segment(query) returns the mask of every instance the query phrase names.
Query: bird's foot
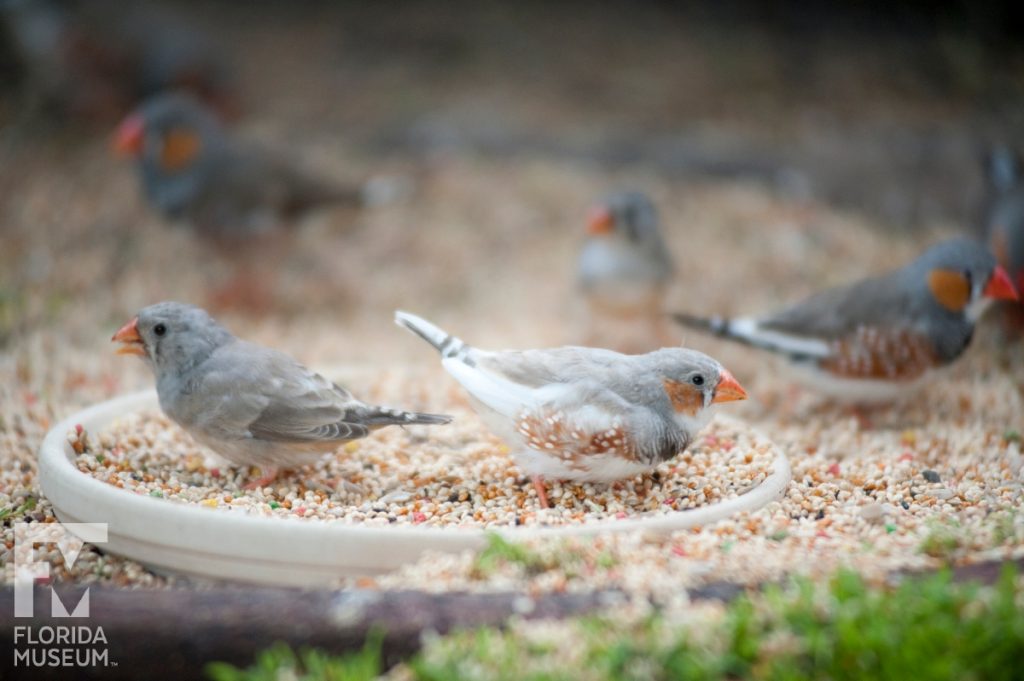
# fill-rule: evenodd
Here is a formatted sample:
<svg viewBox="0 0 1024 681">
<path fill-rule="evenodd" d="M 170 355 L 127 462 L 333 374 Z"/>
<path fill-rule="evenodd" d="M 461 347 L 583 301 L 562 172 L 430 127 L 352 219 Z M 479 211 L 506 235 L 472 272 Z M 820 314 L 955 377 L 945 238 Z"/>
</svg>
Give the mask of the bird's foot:
<svg viewBox="0 0 1024 681">
<path fill-rule="evenodd" d="M 550 508 L 549 500 L 547 495 L 545 482 L 542 476 L 532 476 L 532 483 L 537 493 L 540 506 L 542 509 L 546 509 Z"/>
<path fill-rule="evenodd" d="M 862 405 L 855 405 L 850 408 L 851 416 L 854 418 L 858 425 L 859 430 L 865 431 L 874 429 L 874 424 L 872 416 L 872 410 Z"/>
<path fill-rule="evenodd" d="M 348 478 L 339 477 L 327 481 L 326 487 L 329 492 L 345 495 L 355 495 L 362 496 L 366 494 L 366 490 L 362 486 L 347 479 Z"/>
<path fill-rule="evenodd" d="M 280 469 L 276 467 L 260 468 L 260 470 L 264 473 L 258 478 L 244 485 L 243 489 L 248 490 L 253 490 L 260 489 L 268 485 L 272 482 L 276 480 L 280 472 Z"/>
</svg>

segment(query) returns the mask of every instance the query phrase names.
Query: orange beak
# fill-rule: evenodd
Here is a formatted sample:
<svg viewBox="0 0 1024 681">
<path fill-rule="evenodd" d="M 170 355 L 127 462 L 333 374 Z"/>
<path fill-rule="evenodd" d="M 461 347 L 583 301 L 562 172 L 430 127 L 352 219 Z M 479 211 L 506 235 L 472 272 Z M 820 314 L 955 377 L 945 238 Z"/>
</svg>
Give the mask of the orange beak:
<svg viewBox="0 0 1024 681">
<path fill-rule="evenodd" d="M 124 119 L 116 130 L 112 145 L 115 154 L 124 157 L 138 157 L 142 152 L 145 128 L 143 117 L 139 114 L 135 113 L 129 115 Z"/>
<path fill-rule="evenodd" d="M 606 235 L 612 232 L 614 227 L 614 217 L 611 211 L 606 207 L 600 207 L 592 211 L 589 218 L 587 228 L 587 234 L 591 236 L 599 236 Z"/>
<path fill-rule="evenodd" d="M 729 371 L 723 368 L 721 371 L 720 377 L 712 403 L 718 403 L 743 400 L 747 398 L 747 393 Z"/>
<path fill-rule="evenodd" d="M 143 356 L 146 354 L 143 344 L 143 340 L 138 331 L 138 318 L 135 317 L 120 328 L 113 336 L 111 340 L 124 344 L 116 350 L 116 354 L 123 355 L 136 355 Z"/>
<path fill-rule="evenodd" d="M 1016 301 L 1020 299 L 1018 293 L 1014 287 L 1010 278 L 1003 267 L 997 265 L 995 270 L 986 287 L 983 292 L 984 296 L 995 299 L 1012 300 Z"/>
</svg>

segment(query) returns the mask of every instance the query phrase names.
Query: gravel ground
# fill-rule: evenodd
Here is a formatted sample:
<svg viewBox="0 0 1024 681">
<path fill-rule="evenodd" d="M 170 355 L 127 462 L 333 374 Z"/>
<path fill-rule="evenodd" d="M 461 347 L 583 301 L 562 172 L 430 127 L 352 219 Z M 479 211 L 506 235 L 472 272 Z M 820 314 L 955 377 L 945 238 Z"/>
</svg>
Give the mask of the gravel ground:
<svg viewBox="0 0 1024 681">
<path fill-rule="evenodd" d="M 509 479 L 507 463 L 427 348 L 391 324 L 394 308 L 415 310 L 479 347 L 539 347 L 578 341 L 584 328 L 582 306 L 573 289 L 573 260 L 591 202 L 613 188 L 643 188 L 657 202 L 680 274 L 668 297 L 672 308 L 725 314 L 764 311 L 819 289 L 901 264 L 931 243 L 964 226 L 934 219 L 912 233 L 762 182 L 667 176 L 642 163 L 601 166 L 587 160 L 531 154 L 506 158 L 442 149 L 425 159 L 374 158 L 330 126 L 306 131 L 336 100 L 268 103 L 240 125 L 243 133 L 285 146 L 325 173 L 350 178 L 383 173 L 414 178 L 416 191 L 402 202 L 353 214 L 326 211 L 303 223 L 267 267 L 278 297 L 260 314 L 229 311 L 220 316 L 238 335 L 288 351 L 313 367 L 357 366 L 348 383 L 364 399 L 391 398 L 405 408 L 451 411 L 460 417 L 455 428 L 376 434 L 347 454 L 379 463 L 398 450 L 437 463 L 471 461 L 458 475 Z M 1024 348 L 985 324 L 963 360 L 907 402 L 858 416 L 793 387 L 786 369 L 765 355 L 681 331 L 678 340 L 721 359 L 752 396 L 732 412 L 785 449 L 795 473 L 785 499 L 742 517 L 668 537 L 634 536 L 530 545 L 543 559 L 529 566 L 506 560 L 482 572 L 474 555 L 430 556 L 394 574 L 358 584 L 383 588 L 558 590 L 615 586 L 663 598 L 682 598 L 687 586 L 725 579 L 749 584 L 791 573 L 823 573 L 846 564 L 874 577 L 886 572 L 1024 553 L 1021 435 L 1024 430 Z M 147 369 L 133 358 L 115 357 L 108 337 L 139 308 L 157 300 L 175 299 L 204 304 L 230 271 L 223 255 L 210 251 L 186 230 L 168 228 L 141 203 L 133 171 L 109 158 L 101 133 L 74 140 L 44 128 L 5 134 L 0 269 L 0 497 L 3 582 L 11 583 L 12 520 L 54 521 L 49 503 L 39 496 L 34 455 L 49 425 L 91 403 L 153 384 Z M 55 579 L 147 586 L 177 583 L 125 560 L 89 549 L 70 570 L 56 568 Z M 157 416 L 140 425 L 181 447 L 184 457 L 162 461 L 167 470 L 209 471 L 176 430 Z M 235 489 L 178 477 L 186 499 L 235 505 Z M 919 92 L 911 103 L 890 108 L 906 118 L 941 116 L 943 125 L 960 124 L 961 108 L 934 110 Z M 523 119 L 536 128 L 571 128 L 571 109 L 556 117 L 542 107 Z M 471 501 L 446 502 L 455 489 L 438 478 L 436 505 L 451 503 L 480 523 Z M 724 466 L 733 452 L 711 458 L 712 446 L 678 465 Z M 370 496 L 392 493 L 388 477 L 358 479 Z M 320 466 L 315 475 L 345 474 L 348 459 L 339 458 L 336 470 Z M 243 73 L 249 87 L 263 63 L 256 56 Z M 325 74 L 312 74 L 300 85 L 315 88 L 331 81 Z M 481 87 L 479 74 L 463 75 L 462 86 Z M 234 30 L 264 36 L 268 27 L 242 26 Z M 473 102 L 455 99 L 452 104 L 479 113 Z M 326 49 L 318 33 L 306 51 Z M 745 116 L 735 127 L 746 130 L 755 123 Z M 746 472 L 721 484 L 742 485 Z M 281 67 L 265 76 L 286 81 Z M 504 105 L 498 97 L 483 115 Z"/>
</svg>

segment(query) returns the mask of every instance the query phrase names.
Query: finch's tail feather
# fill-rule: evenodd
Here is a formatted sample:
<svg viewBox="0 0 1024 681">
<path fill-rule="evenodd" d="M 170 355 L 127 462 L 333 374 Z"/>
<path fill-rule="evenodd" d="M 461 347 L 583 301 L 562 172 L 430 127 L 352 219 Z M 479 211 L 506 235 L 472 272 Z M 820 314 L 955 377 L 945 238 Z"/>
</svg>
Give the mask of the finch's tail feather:
<svg viewBox="0 0 1024 681">
<path fill-rule="evenodd" d="M 829 354 L 828 344 L 817 338 L 801 337 L 791 334 L 763 328 L 755 318 L 741 318 L 729 319 L 715 316 L 711 317 L 701 317 L 684 313 L 675 313 L 671 316 L 679 324 L 754 347 L 785 355 L 794 360 L 813 360 L 822 358 Z"/>
<path fill-rule="evenodd" d="M 715 316 L 711 317 L 701 317 L 685 313 L 673 313 L 672 316 L 676 322 L 684 326 L 708 332 L 723 337 L 732 337 L 729 330 L 730 324 L 730 320 L 725 318 Z"/>
<path fill-rule="evenodd" d="M 452 416 L 436 414 L 405 411 L 383 407 L 374 407 L 368 406 L 359 413 L 359 421 L 370 428 L 374 428 L 392 425 L 441 425 L 449 423 L 453 420 Z"/>
<path fill-rule="evenodd" d="M 371 177 L 363 183 L 360 189 L 361 200 L 364 206 L 381 206 L 394 204 L 409 199 L 416 192 L 416 183 L 413 177 L 400 175 L 388 175 Z"/>
<path fill-rule="evenodd" d="M 460 339 L 447 333 L 432 323 L 416 315 L 402 311 L 395 311 L 395 323 L 409 330 L 433 346 L 446 359 L 456 359 L 471 366 L 475 365 L 472 355 L 473 348 Z"/>
<path fill-rule="evenodd" d="M 304 176 L 301 180 L 297 180 L 289 208 L 295 214 L 317 207 L 334 204 L 354 208 L 361 208 L 371 206 L 382 206 L 400 202 L 412 194 L 414 186 L 410 179 L 399 177 L 374 177 L 360 184 L 352 183 L 346 184 L 323 181 L 319 179 Z"/>
<path fill-rule="evenodd" d="M 324 206 L 337 205 L 357 208 L 363 205 L 362 189 L 360 186 L 335 183 L 295 171 L 292 177 L 290 194 L 285 205 L 285 213 L 291 216 L 299 216 Z"/>
</svg>

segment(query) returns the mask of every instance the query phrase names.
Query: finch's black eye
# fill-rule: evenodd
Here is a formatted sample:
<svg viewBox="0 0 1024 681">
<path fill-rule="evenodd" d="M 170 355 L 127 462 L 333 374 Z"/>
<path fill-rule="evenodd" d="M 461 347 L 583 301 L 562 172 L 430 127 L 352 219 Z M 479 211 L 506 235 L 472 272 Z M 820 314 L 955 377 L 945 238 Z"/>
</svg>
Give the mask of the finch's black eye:
<svg viewBox="0 0 1024 681">
<path fill-rule="evenodd" d="M 166 326 L 162 323 L 158 323 L 158 324 L 154 326 L 154 333 L 158 336 L 164 336 L 167 330 Z"/>
<path fill-rule="evenodd" d="M 692 384 L 696 386 L 701 386 L 706 382 L 703 376 L 699 374 L 692 376 L 691 380 Z"/>
</svg>

